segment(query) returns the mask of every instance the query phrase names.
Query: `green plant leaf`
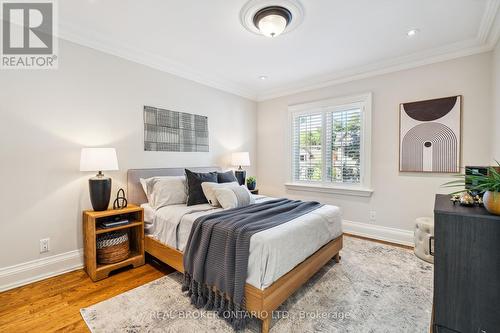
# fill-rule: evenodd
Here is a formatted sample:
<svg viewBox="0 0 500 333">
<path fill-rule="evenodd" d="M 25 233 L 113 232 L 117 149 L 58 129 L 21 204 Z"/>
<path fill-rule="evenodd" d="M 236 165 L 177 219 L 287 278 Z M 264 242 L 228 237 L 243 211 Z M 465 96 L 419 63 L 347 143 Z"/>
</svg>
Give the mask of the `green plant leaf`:
<svg viewBox="0 0 500 333">
<path fill-rule="evenodd" d="M 456 180 L 454 181 L 450 181 L 443 184 L 440 186 L 451 185 L 465 185 L 465 180 Z"/>
</svg>

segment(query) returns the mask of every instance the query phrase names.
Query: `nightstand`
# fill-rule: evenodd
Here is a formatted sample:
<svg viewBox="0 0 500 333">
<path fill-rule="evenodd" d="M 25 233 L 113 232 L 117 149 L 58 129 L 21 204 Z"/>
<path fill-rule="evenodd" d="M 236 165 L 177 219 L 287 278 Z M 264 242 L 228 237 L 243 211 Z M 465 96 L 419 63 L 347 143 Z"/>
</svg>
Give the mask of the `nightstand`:
<svg viewBox="0 0 500 333">
<path fill-rule="evenodd" d="M 127 266 L 139 267 L 145 263 L 144 248 L 144 212 L 142 208 L 138 206 L 129 204 L 127 208 L 115 210 L 97 211 L 83 211 L 84 256 L 85 270 L 93 281 L 97 281 L 108 277 L 109 273 L 117 269 Z M 129 257 L 117 263 L 109 264 L 101 264 L 97 263 L 96 239 L 98 235 L 119 230 L 128 231 L 130 251 Z M 131 222 L 125 225 L 109 228 L 101 228 L 100 223 L 114 218 L 119 217 L 122 219 L 127 219 Z"/>
<path fill-rule="evenodd" d="M 255 190 L 250 190 L 251 195 L 252 194 L 257 195 L 259 194 L 259 190 L 257 189 L 253 189 Z"/>
</svg>

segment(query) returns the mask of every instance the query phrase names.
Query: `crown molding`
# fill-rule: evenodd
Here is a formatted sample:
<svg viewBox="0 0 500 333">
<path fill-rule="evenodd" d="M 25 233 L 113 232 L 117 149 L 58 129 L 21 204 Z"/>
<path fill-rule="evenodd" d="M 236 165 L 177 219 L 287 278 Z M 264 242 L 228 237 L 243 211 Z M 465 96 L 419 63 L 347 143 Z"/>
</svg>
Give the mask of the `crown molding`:
<svg viewBox="0 0 500 333">
<path fill-rule="evenodd" d="M 318 89 L 358 80 L 432 64 L 481 53 L 492 51 L 495 47 L 499 40 L 500 34 L 500 0 L 487 0 L 485 10 L 478 31 L 477 35 L 474 39 L 450 44 L 429 50 L 387 60 L 364 66 L 352 68 L 348 70 L 339 72 L 332 73 L 326 76 L 312 78 L 305 83 L 303 81 L 299 84 L 293 84 L 258 94 L 257 99 L 258 102 Z"/>
<path fill-rule="evenodd" d="M 500 0 L 487 0 L 484 13 L 475 38 L 443 46 L 433 49 L 362 66 L 355 67 L 350 69 L 321 76 L 312 77 L 307 80 L 282 86 L 278 88 L 264 91 L 254 91 L 240 84 L 214 76 L 201 70 L 197 70 L 162 56 L 138 49 L 129 47 L 125 42 L 121 42 L 88 29 L 81 29 L 66 22 L 60 22 L 58 37 L 66 40 L 147 66 L 167 73 L 258 102 L 353 81 L 436 63 L 490 51 L 494 49 L 500 39 Z"/>
<path fill-rule="evenodd" d="M 495 0 L 497 3 L 496 11 L 496 15 L 491 24 L 489 33 L 486 39 L 486 43 L 493 49 L 495 48 L 500 41 L 500 0 Z"/>
<path fill-rule="evenodd" d="M 500 43 L 500 19 L 497 19 L 495 30 L 493 35 L 493 32 L 492 35 L 489 39 L 488 44 L 490 45 L 492 49 L 495 49 Z M 500 18 L 500 15 L 499 16 Z"/>
<path fill-rule="evenodd" d="M 498 30 L 496 24 L 496 19 L 500 5 L 500 0 L 487 0 L 485 11 L 482 18 L 478 32 L 477 37 L 478 42 L 483 44 L 490 42 L 495 45 L 498 38 Z"/>
<path fill-rule="evenodd" d="M 328 87 L 340 84 L 405 70 L 472 55 L 485 52 L 491 51 L 492 47 L 486 44 L 477 45 L 476 39 L 453 44 L 428 51 L 421 52 L 376 63 L 365 66 L 358 67 L 348 70 L 340 72 L 336 72 L 320 78 L 316 77 L 311 79 L 304 83 L 286 86 L 258 95 L 257 100 L 259 102 L 299 93 Z"/>
<path fill-rule="evenodd" d="M 121 42 L 111 38 L 108 38 L 102 34 L 88 29 L 83 30 L 66 22 L 59 21 L 58 37 L 62 39 L 131 61 L 189 80 L 226 92 L 233 94 L 255 101 L 256 99 L 256 93 L 242 86 L 227 80 L 217 78 L 174 61 L 165 57 L 136 48 L 132 48 Z"/>
</svg>

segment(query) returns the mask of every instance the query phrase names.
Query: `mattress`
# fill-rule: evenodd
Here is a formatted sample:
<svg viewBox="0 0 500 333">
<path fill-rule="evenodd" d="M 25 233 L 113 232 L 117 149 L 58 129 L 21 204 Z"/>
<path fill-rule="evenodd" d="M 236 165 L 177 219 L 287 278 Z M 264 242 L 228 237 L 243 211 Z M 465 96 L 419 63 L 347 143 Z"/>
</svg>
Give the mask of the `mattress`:
<svg viewBox="0 0 500 333">
<path fill-rule="evenodd" d="M 268 287 L 274 282 L 291 270 L 324 245 L 342 234 L 342 221 L 340 209 L 335 206 L 325 205 L 313 211 L 288 222 L 255 234 L 251 237 L 250 242 L 247 282 L 253 286 L 262 290 Z M 190 206 L 182 205 L 174 205 L 163 207 L 155 211 L 147 204 L 141 206 L 145 209 L 145 234 L 180 251 L 185 250 L 192 225 L 198 217 L 222 210 L 222 208 L 215 208 L 207 204 Z M 255 196 L 257 203 L 273 199 L 265 196 Z"/>
</svg>

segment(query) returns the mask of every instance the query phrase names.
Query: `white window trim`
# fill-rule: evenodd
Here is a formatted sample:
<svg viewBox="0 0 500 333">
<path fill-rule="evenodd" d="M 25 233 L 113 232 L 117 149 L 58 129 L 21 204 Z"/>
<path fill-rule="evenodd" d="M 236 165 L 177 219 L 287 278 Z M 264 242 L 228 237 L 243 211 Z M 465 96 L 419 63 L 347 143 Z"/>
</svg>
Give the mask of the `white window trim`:
<svg viewBox="0 0 500 333">
<path fill-rule="evenodd" d="M 288 124 L 286 140 L 287 153 L 287 183 L 285 183 L 286 188 L 291 190 L 350 195 L 368 197 L 374 192 L 371 186 L 371 140 L 372 118 L 372 92 L 361 94 L 341 97 L 294 105 L 290 105 L 288 109 Z M 359 103 L 363 113 L 362 122 L 362 144 L 360 153 L 361 167 L 361 180 L 360 184 L 337 184 L 328 182 L 324 180 L 320 182 L 296 181 L 293 179 L 292 168 L 293 149 L 292 140 L 292 132 L 294 117 L 298 115 L 311 113 L 317 110 L 321 112 L 326 108 L 331 109 L 336 107 L 341 108 L 346 105 L 358 104 Z M 325 134 L 323 130 L 323 142 L 325 142 Z M 323 148 L 323 155 L 327 153 Z"/>
</svg>

